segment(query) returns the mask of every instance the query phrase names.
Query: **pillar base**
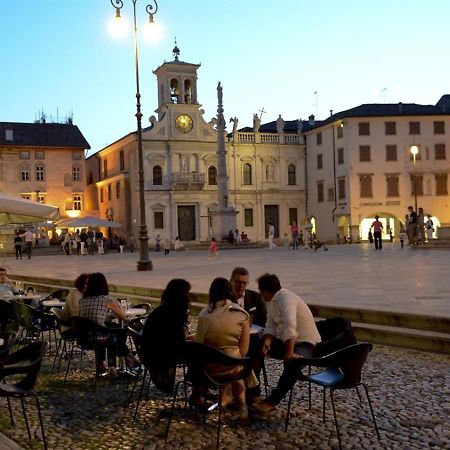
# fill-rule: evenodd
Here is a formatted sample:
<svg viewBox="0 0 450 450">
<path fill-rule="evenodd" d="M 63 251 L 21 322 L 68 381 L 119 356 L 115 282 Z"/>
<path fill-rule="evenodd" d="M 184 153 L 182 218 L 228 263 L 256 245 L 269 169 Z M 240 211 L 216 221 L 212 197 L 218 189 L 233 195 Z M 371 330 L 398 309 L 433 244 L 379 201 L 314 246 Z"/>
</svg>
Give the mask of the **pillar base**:
<svg viewBox="0 0 450 450">
<path fill-rule="evenodd" d="M 145 261 L 139 260 L 137 263 L 137 271 L 148 271 L 153 270 L 153 266 L 151 261 Z"/>
</svg>

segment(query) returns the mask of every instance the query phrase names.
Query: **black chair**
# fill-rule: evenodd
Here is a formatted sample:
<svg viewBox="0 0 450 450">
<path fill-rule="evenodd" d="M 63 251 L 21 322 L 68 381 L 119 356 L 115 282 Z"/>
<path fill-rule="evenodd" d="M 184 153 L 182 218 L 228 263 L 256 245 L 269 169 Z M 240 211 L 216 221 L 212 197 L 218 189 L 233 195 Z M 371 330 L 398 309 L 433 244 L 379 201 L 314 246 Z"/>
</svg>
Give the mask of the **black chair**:
<svg viewBox="0 0 450 450">
<path fill-rule="evenodd" d="M 309 382 L 323 387 L 323 421 L 325 421 L 325 392 L 328 387 L 329 389 L 335 424 L 340 448 L 342 448 L 334 401 L 334 391 L 344 389 L 351 389 L 360 386 L 364 388 L 378 439 L 380 439 L 380 437 L 367 386 L 361 380 L 361 374 L 363 366 L 367 358 L 368 354 L 372 349 L 372 344 L 366 343 L 360 343 L 346 347 L 328 355 L 317 358 L 302 358 L 301 363 L 307 365 L 314 367 L 322 368 L 322 371 L 316 373 L 305 375 L 300 369 L 298 374 L 299 380 Z M 288 411 L 286 420 L 285 431 L 287 431 L 292 399 L 292 391 L 291 389 L 288 405 Z"/>
<path fill-rule="evenodd" d="M 24 326 L 26 332 L 25 339 L 30 338 L 32 339 L 40 335 L 42 342 L 44 339 L 44 333 L 48 332 L 49 342 L 49 348 L 51 352 L 52 340 L 51 336 L 53 332 L 55 346 L 57 341 L 56 331 L 57 327 L 55 316 L 51 314 L 42 311 L 30 305 L 21 302 L 20 304 Z"/>
<path fill-rule="evenodd" d="M 13 330 L 9 332 L 4 332 L 0 333 L 1 344 L 0 345 L 0 367 L 2 366 L 2 362 L 6 359 L 15 343 L 16 338 L 16 334 Z"/>
<path fill-rule="evenodd" d="M 95 352 L 96 373 L 95 374 L 93 386 L 93 390 L 95 393 L 97 380 L 100 374 L 100 370 L 98 357 L 99 351 L 106 347 L 106 339 L 113 333 L 117 333 L 117 329 L 104 327 L 93 321 L 82 317 L 72 317 L 70 321 L 71 326 L 75 333 L 78 345 L 82 350 Z M 74 346 L 72 346 L 69 356 L 64 381 L 64 385 L 66 382 L 72 359 L 73 355 Z M 95 335 L 105 336 L 105 340 L 95 339 Z"/>
<path fill-rule="evenodd" d="M 65 301 L 70 292 L 70 290 L 66 289 L 59 289 L 52 292 L 43 298 L 42 299 L 41 301 L 54 299 L 58 299 L 62 301 Z"/>
<path fill-rule="evenodd" d="M 321 338 L 322 342 L 318 344 L 315 349 L 315 357 L 327 355 L 343 348 L 357 343 L 352 326 L 351 321 L 341 317 L 332 317 L 315 322 Z"/>
<path fill-rule="evenodd" d="M 35 397 L 40 424 L 44 448 L 47 449 L 47 445 L 45 435 L 40 405 L 38 396 L 34 390 L 41 365 L 43 357 L 47 349 L 47 343 L 43 342 L 35 342 L 7 356 L 0 368 L 0 397 L 6 397 L 12 426 L 15 426 L 10 398 L 16 398 L 20 399 L 26 426 L 29 438 L 31 439 L 31 434 L 26 413 L 24 398 L 31 396 Z M 18 382 L 16 376 L 21 374 L 25 375 Z M 14 381 L 8 382 L 10 376 L 14 377 Z"/>
<path fill-rule="evenodd" d="M 171 410 L 166 430 L 166 443 L 168 437 L 177 397 L 179 386 L 188 383 L 194 386 L 200 386 L 218 391 L 218 398 L 217 405 L 218 413 L 216 443 L 216 448 L 219 448 L 222 417 L 222 411 L 223 409 L 221 400 L 223 392 L 226 386 L 233 381 L 244 380 L 251 374 L 251 358 L 235 358 L 228 355 L 216 348 L 205 344 L 190 341 L 180 344 L 178 352 L 188 368 L 188 372 L 184 378 L 176 383 L 174 391 Z M 215 365 L 228 366 L 230 369 L 241 365 L 243 369 L 236 374 L 230 375 L 216 376 L 210 373 L 209 365 Z M 216 404 L 208 409 L 210 411 L 215 409 Z M 206 410 L 207 406 L 205 403 L 202 410 Z"/>
<path fill-rule="evenodd" d="M 0 332 L 18 331 L 18 324 L 15 316 L 13 304 L 11 301 L 5 300 L 0 300 Z"/>
<path fill-rule="evenodd" d="M 50 374 L 52 374 L 59 356 L 58 369 L 60 368 L 61 363 L 64 353 L 67 357 L 68 353 L 67 343 L 69 344 L 71 350 L 74 344 L 75 346 L 76 339 L 76 335 L 75 331 L 71 328 L 71 324 L 62 317 L 62 310 L 52 306 L 51 311 L 55 318 L 58 330 L 60 335 L 60 339 L 57 343 L 54 360 L 52 366 Z"/>
</svg>

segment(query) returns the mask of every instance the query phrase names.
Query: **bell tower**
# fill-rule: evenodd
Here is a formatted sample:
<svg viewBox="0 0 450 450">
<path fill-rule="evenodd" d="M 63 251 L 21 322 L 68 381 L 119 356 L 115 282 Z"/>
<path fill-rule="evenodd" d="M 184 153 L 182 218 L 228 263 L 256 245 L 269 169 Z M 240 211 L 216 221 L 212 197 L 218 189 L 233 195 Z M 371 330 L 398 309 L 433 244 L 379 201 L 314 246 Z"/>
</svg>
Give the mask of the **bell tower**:
<svg viewBox="0 0 450 450">
<path fill-rule="evenodd" d="M 175 46 L 173 49 L 174 60 L 170 62 L 165 62 L 153 72 L 157 76 L 158 96 L 158 107 L 156 111 L 158 114 L 158 120 L 161 120 L 165 112 L 167 106 L 172 105 L 195 105 L 198 110 L 197 89 L 197 70 L 201 64 L 192 64 L 179 60 L 180 51 L 175 40 Z"/>
</svg>

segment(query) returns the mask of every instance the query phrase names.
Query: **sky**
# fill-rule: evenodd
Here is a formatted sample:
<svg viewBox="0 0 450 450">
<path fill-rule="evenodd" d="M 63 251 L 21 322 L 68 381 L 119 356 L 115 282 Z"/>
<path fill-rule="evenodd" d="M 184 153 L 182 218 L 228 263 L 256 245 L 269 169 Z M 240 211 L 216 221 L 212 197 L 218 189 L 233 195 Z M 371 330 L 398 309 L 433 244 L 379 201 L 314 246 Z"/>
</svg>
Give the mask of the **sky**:
<svg viewBox="0 0 450 450">
<path fill-rule="evenodd" d="M 205 112 L 205 120 L 209 121 L 217 112 L 216 86 L 219 80 L 223 85 L 225 118 L 239 117 L 239 127 L 252 126 L 252 115 L 263 109 L 262 123 L 275 120 L 280 113 L 285 120 L 305 119 L 312 113 L 319 119 L 325 119 L 333 109 L 334 113 L 366 103 L 406 103 L 435 104 L 443 94 L 450 94 L 450 33 L 448 25 L 450 0 L 307 0 L 158 0 L 158 10 L 154 18 L 164 31 L 159 43 L 147 43 L 139 33 L 140 85 L 144 128 L 157 106 L 156 78 L 152 72 L 165 61 L 172 61 L 175 36 L 181 52 L 180 60 L 201 65 L 198 73 L 198 99 Z M 132 32 L 120 40 L 112 38 L 107 26 L 115 12 L 110 0 L 0 0 L 0 122 L 34 122 L 43 110 L 49 120 L 63 120 L 70 113 L 92 148 L 90 155 L 136 129 L 135 72 Z M 140 32 L 148 18 L 144 8 L 151 1 L 137 0 L 138 27 Z M 122 17 L 132 20 L 132 0 L 123 0 Z"/>
</svg>

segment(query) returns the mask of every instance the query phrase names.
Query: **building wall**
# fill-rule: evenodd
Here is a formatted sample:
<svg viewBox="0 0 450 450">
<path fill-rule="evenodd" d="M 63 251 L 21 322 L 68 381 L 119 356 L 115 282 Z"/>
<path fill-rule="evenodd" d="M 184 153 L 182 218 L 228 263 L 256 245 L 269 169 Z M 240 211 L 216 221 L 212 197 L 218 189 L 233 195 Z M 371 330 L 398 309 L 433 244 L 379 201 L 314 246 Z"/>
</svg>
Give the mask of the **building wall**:
<svg viewBox="0 0 450 450">
<path fill-rule="evenodd" d="M 325 240 L 334 240 L 337 233 L 355 238 L 359 235 L 359 227 L 363 219 L 378 215 L 393 218 L 398 232 L 409 205 L 414 206 L 414 191 L 412 176 L 423 176 L 423 195 L 418 195 L 418 207 L 422 207 L 425 213 L 437 218 L 440 223 L 450 222 L 448 186 L 447 179 L 447 195 L 436 195 L 436 174 L 450 173 L 450 118 L 446 116 L 398 116 L 396 117 L 373 117 L 349 118 L 318 128 L 306 133 L 308 179 L 308 213 L 315 217 L 318 234 Z M 333 218 L 334 198 L 328 198 L 328 188 L 332 188 L 334 183 L 334 164 L 336 168 L 336 179 L 345 178 L 346 186 L 346 199 L 337 199 L 337 208 Z M 361 196 L 360 182 L 361 176 L 370 176 L 372 181 L 372 195 L 367 197 Z M 388 195 L 387 176 L 398 177 L 398 195 Z M 386 145 L 397 145 L 397 161 L 387 161 Z M 317 202 L 317 183 L 323 180 L 325 184 L 324 191 L 325 198 L 323 202 Z M 435 159 L 435 144 L 445 144 L 445 159 Z M 360 161 L 360 146 L 370 146 L 370 161 Z M 445 121 L 445 134 L 434 134 L 434 121 Z M 385 125 L 387 121 L 396 123 L 396 135 L 385 135 Z M 369 122 L 370 134 L 366 136 L 359 135 L 359 122 Z M 409 129 L 409 122 L 420 122 L 420 134 L 411 136 Z M 410 148 L 413 143 L 419 147 L 419 158 L 415 165 L 411 157 Z M 343 149 L 344 164 L 337 164 L 337 155 L 339 147 Z M 317 156 L 320 152 L 323 156 L 323 169 L 317 169 Z M 343 138 L 337 138 L 337 128 L 343 124 Z M 317 133 L 322 133 L 322 144 L 317 143 Z M 335 155 L 335 163 L 333 159 L 333 151 Z"/>
<path fill-rule="evenodd" d="M 81 214 L 84 209 L 84 191 L 86 178 L 84 153 L 82 149 L 68 148 L 21 147 L 12 145 L 0 148 L 0 190 L 15 195 L 27 197 L 37 202 L 38 196 L 44 196 L 44 203 L 54 206 L 59 208 L 62 219 L 79 212 L 73 210 L 74 206 L 73 195 L 81 196 Z M 44 180 L 37 179 L 36 170 L 37 165 L 44 167 Z M 29 168 L 29 181 L 24 181 L 20 178 L 23 167 Z M 80 181 L 74 181 L 72 170 L 73 166 L 80 168 Z M 20 152 L 29 152 L 29 159 L 20 159 Z M 43 154 L 45 158 L 41 159 L 39 153 Z M 79 159 L 74 159 L 74 155 L 78 155 Z"/>
</svg>

